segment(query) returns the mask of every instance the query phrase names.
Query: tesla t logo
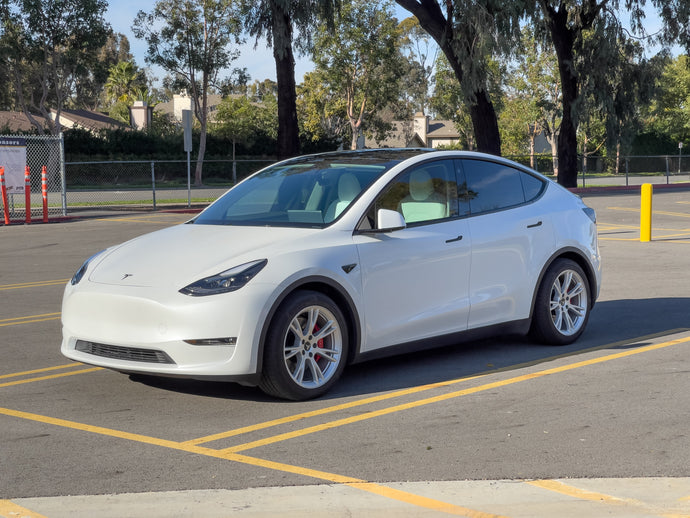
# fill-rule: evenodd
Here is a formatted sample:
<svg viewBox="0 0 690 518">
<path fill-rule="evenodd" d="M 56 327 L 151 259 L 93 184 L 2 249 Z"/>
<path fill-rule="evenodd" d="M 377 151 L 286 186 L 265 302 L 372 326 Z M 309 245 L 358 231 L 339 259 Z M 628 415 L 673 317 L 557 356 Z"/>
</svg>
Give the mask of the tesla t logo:
<svg viewBox="0 0 690 518">
<path fill-rule="evenodd" d="M 121 280 L 124 280 L 128 278 L 133 276 L 133 274 L 124 274 L 124 275 Z"/>
</svg>

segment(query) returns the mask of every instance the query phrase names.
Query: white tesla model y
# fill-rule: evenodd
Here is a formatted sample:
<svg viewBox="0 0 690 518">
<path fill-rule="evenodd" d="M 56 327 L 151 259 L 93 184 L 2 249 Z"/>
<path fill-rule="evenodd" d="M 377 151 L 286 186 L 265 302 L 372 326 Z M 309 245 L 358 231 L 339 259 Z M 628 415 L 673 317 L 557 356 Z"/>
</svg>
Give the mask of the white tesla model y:
<svg viewBox="0 0 690 518">
<path fill-rule="evenodd" d="M 67 285 L 63 301 L 63 354 L 71 359 L 128 373 L 234 381 L 258 386 L 270 395 L 297 400 L 320 396 L 334 384 L 348 363 L 423 347 L 443 345 L 497 333 L 529 333 L 534 340 L 557 345 L 571 343 L 582 334 L 598 294 L 601 276 L 595 214 L 580 198 L 532 170 L 502 158 L 471 152 L 400 149 L 384 149 L 320 154 L 287 160 L 267 167 L 244 180 L 187 223 L 151 233 L 105 250 L 86 261 Z"/>
</svg>

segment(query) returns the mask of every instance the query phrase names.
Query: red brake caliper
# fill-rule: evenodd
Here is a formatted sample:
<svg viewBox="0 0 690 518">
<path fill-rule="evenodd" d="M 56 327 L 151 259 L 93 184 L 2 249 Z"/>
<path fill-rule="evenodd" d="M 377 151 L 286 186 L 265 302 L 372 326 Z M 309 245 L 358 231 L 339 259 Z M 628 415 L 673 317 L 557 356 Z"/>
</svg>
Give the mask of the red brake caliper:
<svg viewBox="0 0 690 518">
<path fill-rule="evenodd" d="M 323 338 L 318 340 L 317 345 L 318 348 L 324 348 L 324 342 Z M 313 334 L 316 334 L 320 329 L 320 327 L 316 323 L 313 330 Z M 316 354 L 313 359 L 318 362 L 320 359 L 320 355 Z"/>
</svg>

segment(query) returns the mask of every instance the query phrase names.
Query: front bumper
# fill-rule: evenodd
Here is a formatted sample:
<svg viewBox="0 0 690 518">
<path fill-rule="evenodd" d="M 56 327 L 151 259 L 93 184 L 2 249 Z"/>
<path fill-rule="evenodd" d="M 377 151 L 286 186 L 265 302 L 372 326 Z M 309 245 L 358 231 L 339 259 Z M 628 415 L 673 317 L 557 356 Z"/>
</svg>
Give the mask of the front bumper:
<svg viewBox="0 0 690 518">
<path fill-rule="evenodd" d="M 253 283 L 235 292 L 205 297 L 190 297 L 171 290 L 107 285 L 84 281 L 77 286 L 67 286 L 63 299 L 62 315 L 63 335 L 61 350 L 63 355 L 76 361 L 124 372 L 180 377 L 226 379 L 243 379 L 257 373 L 259 341 L 262 326 L 267 313 L 266 302 L 271 300 L 275 286 Z M 192 345 L 186 340 L 203 340 L 202 345 Z M 221 344 L 207 343 L 218 339 Z"/>
</svg>

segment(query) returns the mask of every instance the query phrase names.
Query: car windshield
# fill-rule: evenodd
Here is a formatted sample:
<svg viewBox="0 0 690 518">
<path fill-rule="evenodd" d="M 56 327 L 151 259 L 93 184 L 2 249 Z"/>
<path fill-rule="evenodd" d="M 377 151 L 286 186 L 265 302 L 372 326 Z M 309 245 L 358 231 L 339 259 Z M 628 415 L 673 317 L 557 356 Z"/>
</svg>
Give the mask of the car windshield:
<svg viewBox="0 0 690 518">
<path fill-rule="evenodd" d="M 210 206 L 194 220 L 196 224 L 271 226 L 324 227 L 339 217 L 362 192 L 386 171 L 407 158 L 419 153 L 423 150 L 369 150 L 371 151 L 328 153 L 298 158 L 269 167 L 234 187 Z"/>
</svg>

